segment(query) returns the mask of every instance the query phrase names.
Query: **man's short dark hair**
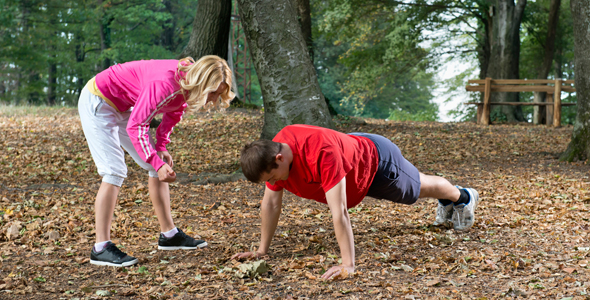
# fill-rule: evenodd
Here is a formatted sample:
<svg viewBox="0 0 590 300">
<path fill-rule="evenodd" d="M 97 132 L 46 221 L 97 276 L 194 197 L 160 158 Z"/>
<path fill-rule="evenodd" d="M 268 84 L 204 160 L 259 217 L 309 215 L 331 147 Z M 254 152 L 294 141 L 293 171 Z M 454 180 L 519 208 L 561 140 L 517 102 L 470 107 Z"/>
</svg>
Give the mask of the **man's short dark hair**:
<svg viewBox="0 0 590 300">
<path fill-rule="evenodd" d="M 281 144 L 270 140 L 261 139 L 245 145 L 241 152 L 240 161 L 243 173 L 248 180 L 252 182 L 259 182 L 263 173 L 270 173 L 272 169 L 279 167 L 275 160 L 277 155 L 281 150 Z"/>
</svg>

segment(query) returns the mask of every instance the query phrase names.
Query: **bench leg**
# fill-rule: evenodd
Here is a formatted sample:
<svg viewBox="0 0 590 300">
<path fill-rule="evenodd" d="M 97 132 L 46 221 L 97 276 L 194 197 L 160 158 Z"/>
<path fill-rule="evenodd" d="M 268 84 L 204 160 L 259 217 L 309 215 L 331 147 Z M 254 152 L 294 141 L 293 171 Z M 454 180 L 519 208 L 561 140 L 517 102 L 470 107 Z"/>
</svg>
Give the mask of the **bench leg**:
<svg viewBox="0 0 590 300">
<path fill-rule="evenodd" d="M 483 111 L 483 104 L 477 104 L 477 117 L 476 122 L 477 124 L 481 124 L 482 123 L 482 119 L 481 119 Z"/>
<path fill-rule="evenodd" d="M 547 105 L 546 108 L 546 123 L 544 124 L 551 126 L 553 125 L 553 113 L 554 109 L 553 105 Z M 552 93 L 548 93 L 546 96 L 546 102 L 553 102 L 553 95 Z"/>
</svg>

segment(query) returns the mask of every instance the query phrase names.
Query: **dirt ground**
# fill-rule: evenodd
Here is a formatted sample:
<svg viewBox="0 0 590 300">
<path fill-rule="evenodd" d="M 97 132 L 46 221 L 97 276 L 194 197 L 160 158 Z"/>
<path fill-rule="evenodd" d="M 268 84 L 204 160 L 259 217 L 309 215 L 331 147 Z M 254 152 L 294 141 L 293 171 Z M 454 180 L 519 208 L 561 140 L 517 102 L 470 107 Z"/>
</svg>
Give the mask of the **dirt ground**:
<svg viewBox="0 0 590 300">
<path fill-rule="evenodd" d="M 89 254 L 94 241 L 94 199 L 100 180 L 86 144 L 75 110 L 66 110 L 47 116 L 0 116 L 0 299 L 375 299 L 590 299 L 589 241 L 590 225 L 590 190 L 589 167 L 585 162 L 563 163 L 555 158 L 570 142 L 572 127 L 555 128 L 529 125 L 495 125 L 486 127 L 468 123 L 392 122 L 382 120 L 337 118 L 338 131 L 346 132 L 361 131 L 381 134 L 395 142 L 407 159 L 425 173 L 443 176 L 453 183 L 478 189 L 481 201 L 476 213 L 476 223 L 468 233 L 456 233 L 448 228 L 432 226 L 437 202 L 431 198 L 411 207 L 368 198 L 350 212 L 356 244 L 356 272 L 338 280 L 324 282 L 318 278 L 323 271 L 338 263 L 339 252 L 328 207 L 287 193 L 283 203 L 283 211 L 269 256 L 264 258 L 271 268 L 269 272 L 241 279 L 236 272 L 242 263 L 229 259 L 235 253 L 256 248 L 260 237 L 259 206 L 264 186 L 241 180 L 226 183 L 200 185 L 196 182 L 217 173 L 230 174 L 239 168 L 239 151 L 244 144 L 258 138 L 263 120 L 260 111 L 231 110 L 224 114 L 200 114 L 184 119 L 174 131 L 169 149 L 174 158 L 179 180 L 171 185 L 173 215 L 177 226 L 189 234 L 208 240 L 209 248 L 193 251 L 157 251 L 158 224 L 148 196 L 147 174 L 128 157 L 129 173 L 121 192 L 115 214 L 112 233 L 113 240 L 123 250 L 139 259 L 139 265 L 126 268 L 100 267 L 89 264 Z"/>
</svg>

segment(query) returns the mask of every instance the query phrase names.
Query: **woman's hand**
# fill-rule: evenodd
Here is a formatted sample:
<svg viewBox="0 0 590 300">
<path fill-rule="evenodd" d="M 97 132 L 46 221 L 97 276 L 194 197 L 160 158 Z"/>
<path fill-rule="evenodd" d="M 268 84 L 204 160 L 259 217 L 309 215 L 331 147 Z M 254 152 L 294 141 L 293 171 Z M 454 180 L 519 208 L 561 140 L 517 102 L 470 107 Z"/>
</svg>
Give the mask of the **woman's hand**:
<svg viewBox="0 0 590 300">
<path fill-rule="evenodd" d="M 354 273 L 354 267 L 353 267 L 341 265 L 340 266 L 336 266 L 332 267 L 325 272 L 321 277 L 322 279 L 326 280 L 333 279 L 339 276 L 346 276 L 350 275 Z"/>
<path fill-rule="evenodd" d="M 164 164 L 157 172 L 158 174 L 159 180 L 163 182 L 174 182 L 176 179 L 176 174 L 173 170 L 168 164 Z"/>
<path fill-rule="evenodd" d="M 257 259 L 267 254 L 263 253 L 255 252 L 241 252 L 243 253 L 238 253 L 232 256 L 231 259 L 239 259 L 237 260 L 245 259 L 256 258 Z"/>
<path fill-rule="evenodd" d="M 168 151 L 158 151 L 157 154 L 160 158 L 161 159 L 170 166 L 171 169 L 173 166 L 173 161 L 172 157 L 169 153 Z"/>
</svg>

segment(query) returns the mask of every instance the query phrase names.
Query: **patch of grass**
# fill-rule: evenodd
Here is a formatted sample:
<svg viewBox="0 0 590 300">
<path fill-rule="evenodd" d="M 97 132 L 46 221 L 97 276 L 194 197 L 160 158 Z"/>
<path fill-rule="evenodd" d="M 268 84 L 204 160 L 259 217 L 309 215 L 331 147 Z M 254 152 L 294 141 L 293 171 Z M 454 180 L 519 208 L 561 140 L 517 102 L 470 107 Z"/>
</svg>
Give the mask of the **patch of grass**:
<svg viewBox="0 0 590 300">
<path fill-rule="evenodd" d="M 48 117 L 58 115 L 77 115 L 78 113 L 77 108 L 73 107 L 53 106 L 31 106 L 27 105 L 17 106 L 0 104 L 0 116 L 12 117 L 27 116 L 35 116 Z"/>
</svg>

